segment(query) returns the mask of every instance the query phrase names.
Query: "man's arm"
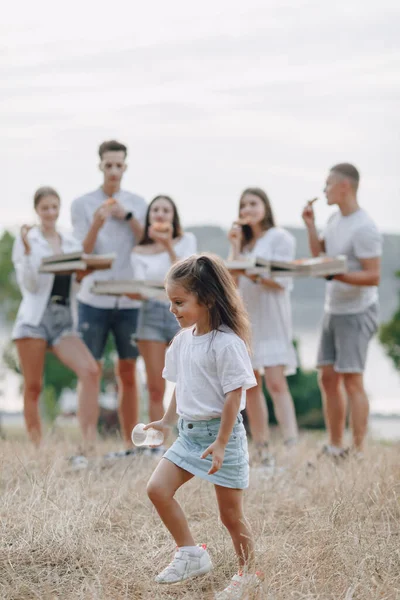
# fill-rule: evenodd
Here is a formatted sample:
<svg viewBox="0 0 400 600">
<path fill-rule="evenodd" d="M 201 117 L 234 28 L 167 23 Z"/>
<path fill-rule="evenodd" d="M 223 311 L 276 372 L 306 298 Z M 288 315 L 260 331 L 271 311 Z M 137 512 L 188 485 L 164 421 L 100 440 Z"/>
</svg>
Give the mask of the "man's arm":
<svg viewBox="0 0 400 600">
<path fill-rule="evenodd" d="M 144 228 L 140 222 L 134 216 L 129 220 L 129 224 L 134 235 L 136 240 L 140 241 L 143 235 Z"/>
<path fill-rule="evenodd" d="M 137 217 L 133 211 L 132 216 L 129 220 L 129 225 L 134 235 L 137 242 L 141 240 L 143 233 L 143 225 Z M 110 211 L 111 216 L 122 221 L 125 220 L 130 211 L 129 211 L 117 201 L 112 207 Z"/>
<path fill-rule="evenodd" d="M 83 203 L 80 198 L 72 202 L 71 211 L 71 218 L 73 229 L 73 234 L 76 239 L 82 243 L 83 252 L 89 254 L 93 252 L 99 231 L 103 225 L 108 213 L 104 207 L 99 207 L 95 213 L 92 223 L 89 223 L 87 216 L 84 209 Z"/>
<path fill-rule="evenodd" d="M 380 257 L 373 257 L 375 258 L 359 259 L 361 264 L 362 270 L 334 276 L 333 279 L 349 284 L 359 286 L 375 286 L 379 285 L 380 279 L 380 271 L 381 261 Z"/>
<path fill-rule="evenodd" d="M 306 226 L 308 235 L 309 246 L 311 253 L 313 257 L 318 257 L 320 254 L 325 252 L 325 244 L 324 240 L 319 237 L 315 224 L 315 217 L 313 208 L 311 203 L 307 203 L 303 211 L 302 216 Z"/>
<path fill-rule="evenodd" d="M 104 215 L 104 211 L 101 206 L 95 213 L 93 221 L 82 243 L 84 253 L 89 254 L 93 253 L 94 248 L 96 243 L 98 234 L 104 223 L 107 217 Z"/>
</svg>

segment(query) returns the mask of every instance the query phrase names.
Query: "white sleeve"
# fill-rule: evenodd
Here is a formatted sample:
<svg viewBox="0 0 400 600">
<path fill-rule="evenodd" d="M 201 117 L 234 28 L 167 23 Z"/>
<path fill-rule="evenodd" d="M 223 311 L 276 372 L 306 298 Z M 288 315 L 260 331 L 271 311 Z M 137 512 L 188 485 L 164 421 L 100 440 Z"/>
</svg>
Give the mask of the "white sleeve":
<svg viewBox="0 0 400 600">
<path fill-rule="evenodd" d="M 73 235 L 77 241 L 83 242 L 90 228 L 90 224 L 84 209 L 84 205 L 80 198 L 74 200 L 71 206 L 71 220 L 73 228 Z"/>
<path fill-rule="evenodd" d="M 372 222 L 356 231 L 353 240 L 355 256 L 360 259 L 365 259 L 379 257 L 382 253 L 382 237 L 376 226 Z"/>
<path fill-rule="evenodd" d="M 238 339 L 226 346 L 221 350 L 216 352 L 216 361 L 218 377 L 224 394 L 239 388 L 246 390 L 257 385 L 250 359 L 249 354 L 243 341 Z"/>
<path fill-rule="evenodd" d="M 296 242 L 294 237 L 286 232 L 282 232 L 282 234 L 278 236 L 276 242 L 274 245 L 272 253 L 272 260 L 289 261 L 294 260 L 296 251 Z"/>
<path fill-rule="evenodd" d="M 272 260 L 287 261 L 292 261 L 295 259 L 296 251 L 296 241 L 294 237 L 290 234 L 286 232 L 281 232 L 281 234 L 274 245 L 272 255 Z M 287 277 L 275 277 L 274 280 L 285 289 L 291 289 L 293 284 L 292 278 L 285 276 Z"/>
<path fill-rule="evenodd" d="M 141 255 L 135 252 L 131 252 L 131 261 L 133 273 L 133 279 L 138 280 L 146 280 L 146 272 L 145 263 Z"/>
<path fill-rule="evenodd" d="M 177 379 L 177 348 L 178 344 L 179 336 L 175 337 L 171 344 L 168 348 L 166 352 L 165 359 L 165 365 L 162 373 L 162 377 L 168 381 L 176 383 Z"/>
<path fill-rule="evenodd" d="M 142 198 L 141 201 L 140 206 L 136 206 L 133 210 L 134 219 L 135 217 L 143 227 L 145 223 L 145 219 L 148 207 L 146 201 Z"/>
<path fill-rule="evenodd" d="M 38 270 L 42 261 L 37 257 L 35 257 L 34 253 L 26 254 L 21 237 L 18 235 L 14 243 L 12 253 L 12 259 L 16 273 L 16 277 L 19 287 L 27 290 L 32 293 L 36 293 L 39 286 L 39 274 Z"/>
<path fill-rule="evenodd" d="M 189 257 L 197 252 L 197 240 L 194 234 L 190 232 L 185 233 L 177 246 L 176 250 L 176 254 L 180 260 Z"/>
</svg>

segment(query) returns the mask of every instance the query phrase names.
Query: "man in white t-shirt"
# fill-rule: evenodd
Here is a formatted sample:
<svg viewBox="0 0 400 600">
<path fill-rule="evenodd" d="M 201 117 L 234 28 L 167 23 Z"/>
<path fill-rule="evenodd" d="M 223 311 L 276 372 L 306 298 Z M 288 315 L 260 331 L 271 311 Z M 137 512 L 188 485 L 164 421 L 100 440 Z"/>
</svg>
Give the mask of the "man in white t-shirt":
<svg viewBox="0 0 400 600">
<path fill-rule="evenodd" d="M 324 191 L 329 205 L 337 205 L 339 209 L 329 220 L 323 234 L 319 236 L 315 225 L 314 212 L 310 202 L 303 211 L 303 218 L 307 228 L 310 248 L 313 257 L 325 252 L 328 256 L 347 255 L 348 273 L 328 277 L 323 325 L 318 355 L 318 365 L 320 373 L 320 385 L 325 407 L 325 416 L 331 444 L 325 447 L 324 452 L 334 456 L 344 455 L 343 443 L 346 415 L 346 404 L 345 391 L 349 400 L 354 448 L 358 451 L 362 451 L 368 423 L 369 405 L 363 382 L 363 377 L 369 341 L 378 328 L 378 286 L 380 278 L 380 259 L 382 251 L 382 238 L 374 222 L 358 204 L 357 193 L 359 182 L 359 173 L 353 165 L 345 163 L 335 166 L 330 170 Z"/>
<path fill-rule="evenodd" d="M 102 143 L 99 148 L 100 163 L 99 167 L 104 177 L 102 186 L 93 191 L 78 198 L 72 203 L 71 212 L 72 223 L 75 237 L 82 242 L 84 252 L 98 254 L 115 253 L 116 257 L 110 270 L 92 272 L 83 279 L 78 295 L 78 328 L 83 340 L 99 364 L 98 385 L 91 398 L 87 397 L 79 408 L 79 417 L 87 439 L 95 441 L 98 416 L 98 399 L 101 375 L 101 362 L 109 332 L 113 335 L 118 355 L 116 370 L 119 392 L 119 416 L 123 439 L 128 450 L 131 446 L 131 432 L 138 419 L 138 405 L 136 375 L 136 360 L 138 353 L 135 337 L 139 309 L 137 303 L 125 297 L 96 295 L 90 292 L 94 280 L 124 280 L 133 278 L 131 259 L 132 249 L 141 239 L 147 206 L 145 200 L 141 197 L 121 189 L 121 180 L 127 167 L 126 162 L 127 149 L 125 145 L 113 140 Z"/>
</svg>

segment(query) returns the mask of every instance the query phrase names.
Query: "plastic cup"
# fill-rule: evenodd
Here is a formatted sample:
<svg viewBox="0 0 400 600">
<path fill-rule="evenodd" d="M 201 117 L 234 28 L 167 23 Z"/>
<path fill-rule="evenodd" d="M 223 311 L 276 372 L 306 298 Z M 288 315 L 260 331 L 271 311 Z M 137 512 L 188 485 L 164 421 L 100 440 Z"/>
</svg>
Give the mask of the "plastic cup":
<svg viewBox="0 0 400 600">
<path fill-rule="evenodd" d="M 145 424 L 143 423 L 138 423 L 132 431 L 131 437 L 132 441 L 135 446 L 161 446 L 164 440 L 164 435 L 161 431 L 151 428 L 144 430 Z"/>
</svg>

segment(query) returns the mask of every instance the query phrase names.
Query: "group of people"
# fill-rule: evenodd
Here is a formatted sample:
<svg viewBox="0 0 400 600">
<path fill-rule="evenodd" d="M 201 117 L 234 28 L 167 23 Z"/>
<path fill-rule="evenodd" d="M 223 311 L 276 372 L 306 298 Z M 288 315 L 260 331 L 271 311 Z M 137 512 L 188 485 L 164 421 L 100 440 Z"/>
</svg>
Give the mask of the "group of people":
<svg viewBox="0 0 400 600">
<path fill-rule="evenodd" d="M 155 578 L 160 583 L 174 583 L 209 572 L 213 566 L 206 548 L 195 544 L 185 517 L 174 496 L 178 488 L 196 475 L 214 483 L 221 517 L 232 538 L 241 569 L 217 599 L 238 598 L 244 585 L 258 585 L 251 532 L 243 513 L 243 491 L 249 484 L 249 457 L 241 410 L 246 410 L 259 464 L 270 466 L 273 460 L 269 446 L 268 414 L 262 390 L 263 378 L 272 400 L 285 445 L 296 445 L 298 432 L 294 407 L 286 378 L 297 366 L 292 337 L 290 292 L 292 284 L 288 278 L 251 277 L 228 271 L 223 261 L 212 255 L 196 254 L 196 238 L 182 229 L 176 204 L 169 196 L 159 195 L 147 206 L 145 200 L 120 188 L 126 166 L 127 147 L 111 140 L 99 147 L 100 168 L 105 178 L 100 188 L 75 200 L 72 205 L 73 237 L 62 234 L 55 228 L 61 200 L 53 188 L 40 188 L 33 199 L 40 223 L 37 227 L 24 226 L 15 242 L 13 258 L 23 298 L 13 332 L 24 378 L 24 409 L 27 429 L 34 444 L 40 443 L 41 433 L 38 407 L 45 352 L 49 348 L 78 375 L 78 415 L 86 454 L 95 446 L 102 357 L 109 332 L 113 334 L 118 355 L 115 372 L 119 391 L 119 416 L 125 448 L 119 455 L 132 454 L 131 432 L 139 417 L 135 364 L 140 351 L 147 371 L 150 426 L 163 432 L 166 438 L 178 415 L 178 438 L 168 450 L 153 448 L 154 454 L 164 453 L 148 485 L 148 495 L 179 547 L 171 564 Z M 324 190 L 329 205 L 338 206 L 321 236 L 317 231 L 311 202 L 303 210 L 312 256 L 346 254 L 349 268 L 348 273 L 328 277 L 324 318 L 317 362 L 329 439 L 324 451 L 335 457 L 345 455 L 343 440 L 348 396 L 355 451 L 362 452 L 368 422 L 368 400 L 362 383 L 368 344 L 377 327 L 381 237 L 372 219 L 357 203 L 359 173 L 355 167 L 344 162 L 330 169 Z M 296 242 L 290 233 L 276 225 L 268 195 L 259 188 L 247 188 L 240 197 L 237 215 L 229 234 L 231 260 L 252 256 L 272 260 L 294 260 Z M 38 273 L 42 257 L 76 249 L 95 254 L 116 253 L 111 270 L 81 273 L 79 277 Z M 94 280 L 132 279 L 166 281 L 167 300 L 138 301 L 130 297 L 96 296 L 91 291 Z M 177 384 L 171 401 L 164 414 L 165 379 Z M 78 326 L 75 333 L 71 314 L 75 297 L 77 301 Z"/>
</svg>

